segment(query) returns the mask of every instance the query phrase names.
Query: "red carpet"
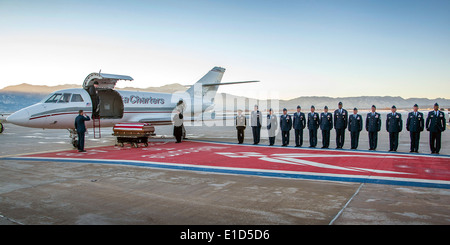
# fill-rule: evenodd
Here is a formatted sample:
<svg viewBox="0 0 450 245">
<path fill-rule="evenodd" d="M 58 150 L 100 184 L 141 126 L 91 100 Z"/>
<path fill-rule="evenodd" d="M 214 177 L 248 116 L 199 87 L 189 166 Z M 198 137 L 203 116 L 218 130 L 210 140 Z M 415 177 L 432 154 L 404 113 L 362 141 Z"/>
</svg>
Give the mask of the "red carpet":
<svg viewBox="0 0 450 245">
<path fill-rule="evenodd" d="M 138 161 L 148 163 L 159 163 L 174 166 L 179 165 L 184 167 L 188 166 L 197 167 L 189 170 L 197 170 L 201 166 L 200 171 L 206 171 L 242 174 L 238 171 L 252 171 L 251 174 L 275 177 L 286 177 L 333 180 L 346 181 L 364 181 L 384 183 L 396 182 L 407 185 L 411 182 L 416 183 L 432 183 L 434 187 L 450 188 L 450 157 L 444 156 L 370 152 L 364 151 L 351 151 L 325 150 L 302 148 L 289 148 L 232 144 L 209 142 L 185 141 L 179 145 L 173 142 L 150 142 L 148 147 L 136 148 L 110 146 L 87 149 L 87 153 L 79 153 L 75 150 L 28 155 L 23 157 L 38 159 L 43 159 L 111 160 L 118 160 L 123 163 Z"/>
</svg>

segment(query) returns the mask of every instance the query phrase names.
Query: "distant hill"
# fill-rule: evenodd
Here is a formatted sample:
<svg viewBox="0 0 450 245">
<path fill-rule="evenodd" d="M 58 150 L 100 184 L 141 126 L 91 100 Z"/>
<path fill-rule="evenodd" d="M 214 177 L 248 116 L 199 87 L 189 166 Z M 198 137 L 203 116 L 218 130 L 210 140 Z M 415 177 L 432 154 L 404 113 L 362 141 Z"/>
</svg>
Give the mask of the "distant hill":
<svg viewBox="0 0 450 245">
<path fill-rule="evenodd" d="M 1 92 L 0 90 L 0 113 L 11 113 L 31 105 L 37 103 L 43 99 L 43 98 L 47 95 L 38 93 L 6 92 Z"/>
<path fill-rule="evenodd" d="M 64 89 L 75 88 L 81 88 L 81 85 L 69 84 L 55 86 L 37 85 L 33 85 L 25 83 L 21 83 L 23 84 L 8 86 L 0 90 L 0 93 L 26 93 L 43 94 L 47 95 L 48 94 L 55 91 Z"/>
<path fill-rule="evenodd" d="M 309 111 L 311 105 L 315 105 L 316 109 L 321 110 L 326 104 L 330 109 L 336 109 L 339 101 L 343 101 L 344 108 L 349 109 L 356 107 L 359 109 L 369 109 L 374 104 L 380 109 L 388 109 L 393 105 L 400 109 L 410 109 L 413 105 L 417 103 L 421 109 L 432 108 L 435 102 L 439 103 L 441 108 L 450 108 L 450 100 L 442 98 L 433 99 L 421 98 L 413 98 L 405 99 L 401 97 L 383 96 L 337 97 L 339 98 L 312 96 L 305 96 L 287 100 L 280 100 L 279 105 L 280 109 L 287 108 L 294 111 L 297 105 L 301 105 L 304 111 Z M 0 90 L 0 113 L 10 113 L 39 102 L 50 93 L 58 90 L 72 88 L 80 88 L 80 85 L 68 84 L 56 86 L 32 85 L 24 83 L 19 85 L 9 86 Z M 187 88 L 181 84 L 175 83 L 159 87 L 137 88 L 130 87 L 122 88 L 118 88 L 118 90 L 128 90 L 135 91 L 156 92 L 171 93 L 179 91 L 185 91 Z M 232 104 L 236 98 L 241 101 L 247 101 L 248 109 L 252 109 L 254 105 L 250 105 L 249 98 L 226 94 L 227 102 Z M 223 106 L 222 98 L 224 98 L 224 94 L 218 93 L 215 101 L 217 110 L 221 110 Z M 252 99 L 251 103 L 255 103 L 256 99 Z M 227 109 L 231 108 L 228 105 Z"/>
</svg>

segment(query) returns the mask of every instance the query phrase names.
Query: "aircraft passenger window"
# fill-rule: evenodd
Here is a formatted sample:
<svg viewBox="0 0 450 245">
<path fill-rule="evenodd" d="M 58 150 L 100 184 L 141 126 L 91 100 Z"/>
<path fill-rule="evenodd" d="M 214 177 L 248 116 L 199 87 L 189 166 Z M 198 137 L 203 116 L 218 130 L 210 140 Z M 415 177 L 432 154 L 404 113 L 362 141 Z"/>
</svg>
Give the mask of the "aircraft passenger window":
<svg viewBox="0 0 450 245">
<path fill-rule="evenodd" d="M 56 94 L 51 95 L 49 99 L 46 99 L 48 100 L 44 103 L 55 103 L 61 98 L 62 94 L 58 93 L 54 93 Z"/>
<path fill-rule="evenodd" d="M 79 94 L 73 94 L 71 101 L 72 102 L 84 102 L 84 101 L 81 95 Z"/>
<path fill-rule="evenodd" d="M 70 100 L 70 98 L 72 94 L 70 93 L 64 93 L 60 98 L 58 102 L 59 103 L 68 103 Z"/>
</svg>

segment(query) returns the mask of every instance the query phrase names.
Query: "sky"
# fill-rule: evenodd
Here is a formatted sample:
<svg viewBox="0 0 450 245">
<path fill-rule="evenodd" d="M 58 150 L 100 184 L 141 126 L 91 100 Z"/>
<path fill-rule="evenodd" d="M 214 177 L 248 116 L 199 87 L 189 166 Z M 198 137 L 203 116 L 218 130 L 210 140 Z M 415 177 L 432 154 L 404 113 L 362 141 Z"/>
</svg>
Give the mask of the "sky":
<svg viewBox="0 0 450 245">
<path fill-rule="evenodd" d="M 303 96 L 349 97 L 356 96 L 400 96 L 404 98 L 450 98 L 450 0 L 322 0 L 271 1 L 265 0 L 229 0 L 225 1 L 201 0 L 128 1 L 62 0 L 56 1 L 0 0 L 0 88 L 23 83 L 52 86 L 62 84 L 81 84 L 90 72 L 101 72 L 133 76 L 134 81 L 120 81 L 118 87 L 132 86 L 143 88 L 175 83 L 192 85 L 215 66 L 227 68 L 222 82 L 261 80 L 256 84 L 246 84 L 221 87 L 218 91 L 257 98 L 272 97 L 287 99 Z"/>
</svg>

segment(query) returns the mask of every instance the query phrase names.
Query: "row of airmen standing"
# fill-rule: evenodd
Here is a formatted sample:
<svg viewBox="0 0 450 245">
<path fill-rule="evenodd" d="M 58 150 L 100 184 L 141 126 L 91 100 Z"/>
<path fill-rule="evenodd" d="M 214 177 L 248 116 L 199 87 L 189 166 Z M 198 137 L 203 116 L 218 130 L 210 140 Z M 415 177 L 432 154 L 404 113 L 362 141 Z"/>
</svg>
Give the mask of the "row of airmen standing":
<svg viewBox="0 0 450 245">
<path fill-rule="evenodd" d="M 334 128 L 336 132 L 336 149 L 342 149 L 345 141 L 345 130 L 349 129 L 351 138 L 351 149 L 358 149 L 359 135 L 363 128 L 363 117 L 358 113 L 358 109 L 354 107 L 353 114 L 349 115 L 347 111 L 342 108 L 342 102 L 338 102 L 338 108 L 334 111 L 334 115 L 328 111 L 328 107 L 324 106 L 324 111 L 319 115 L 315 110 L 315 106 L 311 106 L 311 111 L 307 116 L 301 111 L 301 107 L 297 105 L 297 111 L 292 116 L 288 114 L 286 108 L 283 109 L 283 113 L 280 117 L 279 124 L 281 130 L 282 140 L 282 146 L 287 146 L 289 143 L 290 129 L 294 128 L 296 147 L 301 147 L 303 143 L 303 129 L 308 126 L 310 147 L 315 148 L 317 145 L 317 132 L 319 128 L 322 130 L 322 148 L 329 148 L 330 138 L 330 131 Z M 418 152 L 419 147 L 420 133 L 424 130 L 425 124 L 427 129 L 430 133 L 430 149 L 433 154 L 439 154 L 441 146 L 441 132 L 445 131 L 446 126 L 444 113 L 438 110 L 440 106 L 436 103 L 434 106 L 434 110 L 429 112 L 426 122 L 422 112 L 418 112 L 418 105 L 414 104 L 413 111 L 409 113 L 406 124 L 406 128 L 410 133 L 411 144 L 410 147 L 410 152 Z M 387 114 L 386 123 L 386 129 L 389 133 L 390 151 L 397 151 L 399 139 L 399 134 L 403 128 L 402 114 L 396 112 L 396 107 L 392 105 L 391 112 Z M 378 133 L 381 129 L 381 115 L 376 112 L 376 107 L 374 104 L 366 117 L 365 127 L 368 132 L 369 140 L 369 150 L 376 150 L 378 139 Z M 251 114 L 251 124 L 254 144 L 260 143 L 260 132 L 262 124 L 262 114 L 256 105 Z M 278 121 L 271 108 L 267 117 L 267 126 L 269 138 L 269 144 L 274 146 Z M 246 118 L 242 114 L 242 110 L 238 110 L 238 114 L 236 118 L 236 127 L 238 131 L 238 142 L 242 145 L 244 138 L 244 132 L 246 125 Z"/>
</svg>

